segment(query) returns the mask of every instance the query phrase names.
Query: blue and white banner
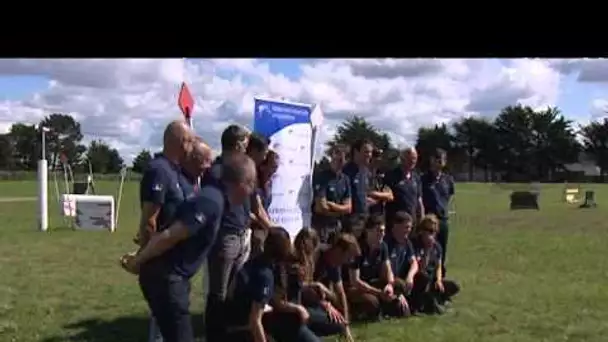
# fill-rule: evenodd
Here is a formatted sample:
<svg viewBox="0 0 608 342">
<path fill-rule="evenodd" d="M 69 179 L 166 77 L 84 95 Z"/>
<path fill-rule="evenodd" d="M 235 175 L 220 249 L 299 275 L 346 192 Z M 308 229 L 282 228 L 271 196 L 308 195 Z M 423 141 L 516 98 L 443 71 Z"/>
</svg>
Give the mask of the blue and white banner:
<svg viewBox="0 0 608 342">
<path fill-rule="evenodd" d="M 314 106 L 275 100 L 256 99 L 254 107 L 254 131 L 269 138 L 271 142 L 270 148 L 279 155 L 280 161 L 278 169 L 272 180 L 272 199 L 268 211 L 271 221 L 287 230 L 293 240 L 301 228 L 310 226 L 311 214 L 311 206 L 313 198 L 312 189 L 312 173 L 314 165 L 315 137 L 322 114 L 318 106 Z"/>
</svg>

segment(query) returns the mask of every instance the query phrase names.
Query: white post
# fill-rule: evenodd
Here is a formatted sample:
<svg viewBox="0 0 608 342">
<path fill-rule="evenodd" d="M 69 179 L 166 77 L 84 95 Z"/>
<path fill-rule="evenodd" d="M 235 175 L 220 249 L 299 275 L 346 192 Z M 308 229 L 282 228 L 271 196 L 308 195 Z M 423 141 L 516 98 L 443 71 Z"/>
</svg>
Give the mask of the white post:
<svg viewBox="0 0 608 342">
<path fill-rule="evenodd" d="M 45 127 L 41 127 L 41 131 L 42 139 L 41 137 L 42 143 L 41 156 L 41 160 L 46 160 L 46 134 L 45 134 L 48 129 Z"/>
<path fill-rule="evenodd" d="M 39 221 L 38 219 L 39 230 L 44 232 L 48 230 L 48 164 L 46 158 L 46 138 L 45 134 L 48 128 L 44 127 L 40 127 L 41 131 L 42 147 L 41 155 L 41 159 L 38 163 L 38 187 Z"/>
<path fill-rule="evenodd" d="M 126 175 L 127 171 L 127 167 L 123 167 L 120 172 L 120 177 L 119 191 L 117 199 L 115 215 L 115 222 L 114 224 L 115 228 L 118 227 L 118 221 L 120 210 L 121 201 L 123 192 L 123 188 Z"/>
<path fill-rule="evenodd" d="M 39 229 L 42 231 L 48 231 L 48 166 L 46 158 L 38 161 L 38 190 L 39 212 Z"/>
<path fill-rule="evenodd" d="M 187 120 L 187 122 L 191 129 L 194 130 L 193 121 L 192 117 L 189 117 Z"/>
</svg>

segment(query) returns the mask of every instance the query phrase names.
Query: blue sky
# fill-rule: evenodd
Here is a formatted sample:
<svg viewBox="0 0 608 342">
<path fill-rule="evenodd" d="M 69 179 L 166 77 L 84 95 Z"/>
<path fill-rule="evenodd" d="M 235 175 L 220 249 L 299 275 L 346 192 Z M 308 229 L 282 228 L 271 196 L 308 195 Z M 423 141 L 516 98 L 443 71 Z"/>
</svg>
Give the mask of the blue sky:
<svg viewBox="0 0 608 342">
<path fill-rule="evenodd" d="M 557 104 L 564 114 L 571 118 L 582 119 L 588 116 L 591 109 L 591 102 L 595 99 L 601 97 L 607 97 L 608 92 L 605 86 L 594 83 L 581 83 L 576 81 L 576 75 L 572 74 L 562 78 L 561 92 Z M 35 93 L 44 91 L 48 87 L 49 79 L 43 76 L 17 75 L 4 76 L 0 75 L 0 100 L 11 100 L 13 101 L 24 100 L 30 97 Z M 271 72 L 275 74 L 281 73 L 292 80 L 297 80 L 301 75 L 301 65 L 307 61 L 303 59 L 261 59 L 260 62 L 268 63 Z M 218 74 L 223 77 L 230 78 L 239 72 L 235 70 L 231 70 L 219 69 Z"/>
<path fill-rule="evenodd" d="M 197 96 L 196 115 L 209 121 L 197 131 L 217 149 L 221 131 L 229 121 L 251 126 L 252 101 L 255 96 L 274 97 L 320 104 L 327 118 L 320 139 L 331 139 L 338 123 L 354 114 L 364 116 L 380 129 L 387 132 L 398 146 L 411 145 L 419 127 L 453 120 L 476 111 L 489 116 L 524 96 L 531 106 L 556 105 L 566 117 L 580 123 L 587 123 L 593 114 L 603 113 L 601 108 L 608 108 L 608 76 L 600 77 L 605 67 L 594 62 L 587 71 L 586 79 L 597 81 L 584 83 L 577 80 L 586 61 L 573 60 L 580 65 L 574 71 L 556 66 L 554 61 L 533 59 L 501 60 L 478 59 L 470 60 L 434 60 L 430 59 L 408 60 L 354 60 L 259 59 L 255 60 L 209 60 L 210 67 L 197 67 L 198 60 L 186 60 L 190 65 L 188 78 L 192 85 L 191 91 Z M 151 143 L 156 144 L 164 121 L 179 114 L 175 104 L 177 94 L 166 90 L 178 88 L 184 68 L 182 59 L 158 59 L 142 61 L 124 60 L 18 60 L 0 59 L 0 133 L 5 133 L 14 122 L 36 123 L 51 110 L 75 114 L 87 132 L 95 132 L 95 138 L 105 139 L 126 155 L 132 155 Z M 58 82 L 49 90 L 51 77 Z M 157 82 L 154 87 L 148 87 L 151 81 Z M 31 101 L 36 93 L 43 95 Z M 305 64 L 307 73 L 301 72 Z M 90 87 L 99 87 L 100 92 Z"/>
<path fill-rule="evenodd" d="M 589 116 L 591 109 L 591 104 L 594 99 L 602 97 L 607 97 L 606 86 L 593 83 L 582 83 L 577 81 L 576 75 L 572 74 L 567 76 L 562 79 L 561 92 L 558 100 L 557 107 L 566 115 L 570 118 L 584 120 Z"/>
<path fill-rule="evenodd" d="M 49 81 L 46 77 L 38 76 L 0 76 L 0 100 L 23 100 L 31 97 L 34 93 L 43 91 L 48 87 Z"/>
</svg>

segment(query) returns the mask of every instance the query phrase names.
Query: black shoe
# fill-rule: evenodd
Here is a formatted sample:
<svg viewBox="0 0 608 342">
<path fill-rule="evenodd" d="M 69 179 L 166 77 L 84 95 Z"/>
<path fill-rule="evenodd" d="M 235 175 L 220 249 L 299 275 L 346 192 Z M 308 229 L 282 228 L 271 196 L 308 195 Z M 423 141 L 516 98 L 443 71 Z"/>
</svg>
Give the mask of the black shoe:
<svg viewBox="0 0 608 342">
<path fill-rule="evenodd" d="M 423 308 L 423 312 L 430 315 L 436 314 L 440 315 L 444 313 L 445 309 L 439 304 L 436 298 L 429 298 L 425 303 Z"/>
</svg>

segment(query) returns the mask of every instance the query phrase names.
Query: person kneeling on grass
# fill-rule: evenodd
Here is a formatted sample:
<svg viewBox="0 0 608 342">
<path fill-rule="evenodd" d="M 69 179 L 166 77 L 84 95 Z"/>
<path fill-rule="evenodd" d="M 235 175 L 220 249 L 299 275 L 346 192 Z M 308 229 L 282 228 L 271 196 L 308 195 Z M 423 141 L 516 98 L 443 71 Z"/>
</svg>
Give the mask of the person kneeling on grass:
<svg viewBox="0 0 608 342">
<path fill-rule="evenodd" d="M 413 224 L 413 218 L 407 213 L 403 211 L 397 211 L 392 218 L 392 228 L 389 235 L 386 236 L 385 241 L 388 248 L 388 252 L 391 268 L 395 278 L 395 284 L 402 288 L 406 297 L 412 313 L 418 311 L 419 305 L 411 295 L 415 281 L 415 277 L 418 272 L 418 264 L 414 248 L 409 238 Z"/>
<path fill-rule="evenodd" d="M 409 307 L 402 288 L 395 283 L 395 279 L 391 269 L 387 246 L 383 241 L 385 229 L 384 220 L 378 216 L 372 216 L 368 220 L 360 241 L 361 255 L 352 262 L 350 273 L 350 288 L 348 292 L 349 301 L 354 312 L 358 314 L 360 319 L 369 320 L 379 319 L 383 315 L 401 317 L 409 315 Z"/>
<path fill-rule="evenodd" d="M 294 338 L 283 332 L 288 324 L 300 326 L 299 341 L 315 342 L 320 340 L 314 332 L 309 328 L 310 318 L 310 312 L 301 303 L 301 295 L 303 284 L 300 272 L 299 266 L 295 261 L 295 255 L 291 260 L 273 265 L 274 285 L 274 295 L 270 302 L 273 309 L 273 319 L 268 319 L 265 326 L 267 330 L 275 332 L 272 336 L 277 340 L 287 342 Z"/>
<path fill-rule="evenodd" d="M 319 341 L 317 337 L 307 329 L 305 323 L 308 319 L 308 313 L 302 309 L 296 309 L 293 314 L 287 314 L 281 310 L 268 310 L 268 305 L 275 296 L 275 283 L 274 268 L 278 265 L 289 263 L 293 259 L 291 241 L 287 232 L 282 228 L 274 228 L 269 230 L 260 254 L 247 262 L 237 275 L 234 291 L 229 298 L 225 310 L 231 314 L 226 316 L 226 335 L 222 337 L 221 341 L 242 342 L 264 342 L 273 340 L 278 342 Z"/>
<path fill-rule="evenodd" d="M 291 296 L 306 307 L 310 316 L 308 326 L 313 332 L 319 336 L 328 336 L 340 334 L 348 341 L 352 341 L 352 337 L 350 331 L 347 320 L 340 310 L 338 310 L 330 300 L 335 297 L 330 289 L 322 283 L 314 281 L 315 263 L 320 243 L 319 237 L 315 229 L 303 228 L 297 235 L 294 242 L 296 260 L 295 264 L 298 276 L 297 278 L 292 276 L 290 284 Z M 335 239 L 339 238 L 339 235 L 333 238 Z M 334 268 L 334 270 L 339 270 L 339 268 Z M 338 272 L 334 272 L 334 277 L 337 273 Z"/>
<path fill-rule="evenodd" d="M 453 281 L 443 279 L 442 268 L 442 254 L 441 247 L 436 239 L 439 229 L 439 221 L 435 215 L 431 214 L 425 216 L 419 224 L 415 233 L 415 241 L 414 245 L 419 266 L 419 271 L 415 277 L 412 295 L 416 303 L 419 303 L 422 311 L 429 314 L 440 314 L 444 312 L 443 305 L 448 304 L 452 297 L 458 293 L 460 289 L 457 283 Z"/>
</svg>

